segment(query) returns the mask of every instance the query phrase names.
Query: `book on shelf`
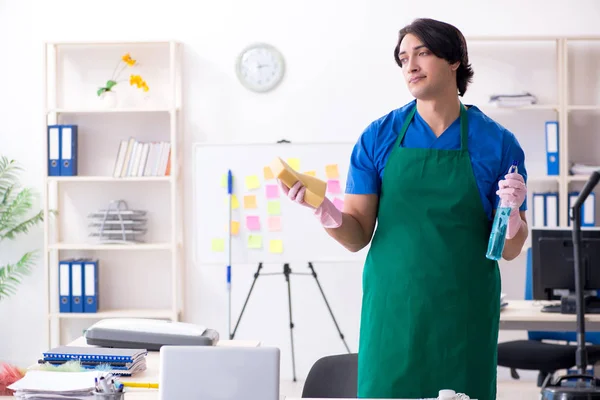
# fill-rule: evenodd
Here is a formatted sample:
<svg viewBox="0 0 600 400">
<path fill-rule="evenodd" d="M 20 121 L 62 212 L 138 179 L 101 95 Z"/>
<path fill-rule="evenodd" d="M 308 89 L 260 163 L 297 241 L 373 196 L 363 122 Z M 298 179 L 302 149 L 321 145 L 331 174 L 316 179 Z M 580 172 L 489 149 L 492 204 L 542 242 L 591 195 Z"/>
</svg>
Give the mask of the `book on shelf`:
<svg viewBox="0 0 600 400">
<path fill-rule="evenodd" d="M 166 176 L 170 175 L 171 153 L 171 143 L 162 141 L 143 142 L 139 141 L 134 138 L 129 139 L 121 141 L 119 146 L 113 174 L 116 178 L 121 177 Z"/>
</svg>

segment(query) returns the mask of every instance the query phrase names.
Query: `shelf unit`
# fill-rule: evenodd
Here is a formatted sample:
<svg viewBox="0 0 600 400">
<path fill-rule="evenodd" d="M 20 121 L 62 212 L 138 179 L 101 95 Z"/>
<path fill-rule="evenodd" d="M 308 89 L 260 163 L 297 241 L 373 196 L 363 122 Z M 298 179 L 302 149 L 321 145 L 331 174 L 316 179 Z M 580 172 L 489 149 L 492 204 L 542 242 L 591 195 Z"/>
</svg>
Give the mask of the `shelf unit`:
<svg viewBox="0 0 600 400">
<path fill-rule="evenodd" d="M 569 154 L 570 123 L 576 118 L 573 114 L 574 111 L 597 113 L 600 118 L 600 94 L 593 104 L 574 104 L 570 100 L 570 94 L 575 85 L 569 79 L 569 65 L 571 61 L 569 53 L 569 46 L 573 43 L 586 41 L 600 46 L 600 37 L 582 36 L 472 36 L 466 38 L 471 54 L 473 44 L 478 42 L 483 43 L 497 42 L 508 46 L 530 42 L 542 42 L 553 43 L 555 51 L 556 73 L 554 80 L 556 87 L 557 99 L 549 104 L 537 104 L 520 107 L 500 107 L 481 105 L 481 109 L 493 118 L 502 113 L 517 113 L 547 111 L 555 111 L 559 127 L 559 176 L 549 176 L 541 174 L 530 174 L 528 178 L 529 188 L 528 192 L 529 209 L 531 209 L 531 195 L 534 190 L 533 186 L 539 184 L 556 184 L 556 190 L 559 194 L 559 227 L 567 227 L 569 218 L 568 199 L 569 191 L 574 190 L 573 185 L 578 183 L 580 186 L 588 180 L 588 176 L 570 175 L 570 167 L 574 161 Z M 545 151 L 545 140 L 543 128 L 539 131 L 540 151 Z M 600 62 L 600 51 L 596 52 L 597 62 Z M 600 76 L 596 76 L 596 84 L 600 82 Z M 527 151 L 525 156 L 527 164 L 528 155 Z M 536 89 L 530 89 L 534 95 Z M 599 201 L 595 201 L 597 209 Z M 529 221 L 530 229 L 533 223 Z M 600 164 L 600 157 L 596 162 Z M 554 83 L 548 81 L 548 85 Z"/>
<path fill-rule="evenodd" d="M 46 308 L 46 338 L 48 348 L 62 344 L 63 325 L 70 320 L 88 320 L 87 324 L 106 318 L 151 318 L 179 321 L 183 312 L 183 191 L 181 175 L 183 141 L 181 132 L 182 90 L 181 44 L 174 41 L 156 42 L 48 42 L 44 44 L 44 158 L 48 153 L 48 125 L 59 123 L 76 123 L 79 129 L 79 146 L 78 154 L 79 172 L 77 176 L 49 176 L 44 167 L 44 269 Z M 84 192 L 89 196 L 100 196 L 112 191 L 118 197 L 123 190 L 130 190 L 133 184 L 137 190 L 132 193 L 141 197 L 151 197 L 150 193 L 160 193 L 168 199 L 170 205 L 159 210 L 166 216 L 155 225 L 156 230 L 168 232 L 159 239 L 136 244 L 107 244 L 97 242 L 95 238 L 80 235 L 76 240 L 64 237 L 65 220 L 80 226 L 87 224 L 87 214 L 96 210 L 77 204 L 78 215 L 61 215 L 65 205 L 61 200 L 72 191 Z M 127 305 L 127 299 L 122 300 L 123 307 L 103 306 L 102 274 L 116 266 L 103 264 L 103 257 L 110 253 L 118 261 L 130 252 L 136 257 L 154 258 L 158 253 L 170 261 L 170 266 L 162 268 L 170 277 L 170 287 L 149 287 L 146 279 L 137 279 L 132 284 L 142 291 L 170 290 L 168 307 L 138 308 Z M 64 258 L 71 258 L 72 253 L 78 256 L 85 254 L 99 259 L 99 307 L 97 313 L 60 313 L 58 305 L 58 262 Z M 155 69 L 147 59 L 140 74 L 157 78 L 150 85 L 149 97 L 152 98 L 153 88 L 157 86 L 159 95 L 152 99 L 160 105 L 140 99 L 136 105 L 135 94 L 129 96 L 130 103 L 112 108 L 104 108 L 95 95 L 95 89 L 100 82 L 97 77 L 108 75 L 123 52 L 130 52 L 134 59 L 137 53 L 153 58 L 159 64 Z M 120 142 L 138 134 L 147 134 L 156 120 L 160 122 L 153 140 L 170 141 L 170 173 L 166 176 L 113 177 L 112 173 Z M 126 117 L 129 124 L 124 130 L 109 130 L 99 123 L 116 118 L 117 127 Z M 60 68 L 64 67 L 84 69 L 85 73 L 71 74 L 77 82 L 69 81 L 69 75 Z M 103 163 L 103 167 L 89 167 L 95 160 L 87 161 L 88 169 L 81 167 L 82 158 L 98 157 L 98 164 Z M 143 265 L 127 265 L 130 273 L 144 276 Z M 98 147 L 99 140 L 107 143 L 97 154 L 88 150 Z M 102 136 L 90 134 L 86 135 L 86 130 L 102 129 Z M 125 83 L 120 88 L 142 94 Z M 86 137 L 95 143 L 81 146 Z M 95 65 L 89 61 L 90 55 L 97 58 Z M 74 54 L 69 64 L 65 61 L 70 54 Z M 127 197 L 121 197 L 133 208 Z M 73 59 L 81 63 L 74 66 Z M 73 87 L 80 91 L 74 95 Z M 66 88 L 69 84 L 70 96 Z"/>
</svg>

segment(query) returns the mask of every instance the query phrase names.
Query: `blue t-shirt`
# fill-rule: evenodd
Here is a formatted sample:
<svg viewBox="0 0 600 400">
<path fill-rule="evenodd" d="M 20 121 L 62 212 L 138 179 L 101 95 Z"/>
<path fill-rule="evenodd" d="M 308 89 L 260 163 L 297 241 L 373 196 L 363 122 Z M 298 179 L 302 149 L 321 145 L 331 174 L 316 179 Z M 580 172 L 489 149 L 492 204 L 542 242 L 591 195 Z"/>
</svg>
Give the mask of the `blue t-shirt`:
<svg viewBox="0 0 600 400">
<path fill-rule="evenodd" d="M 527 183 L 527 174 L 524 159 L 524 152 L 515 136 L 505 128 L 487 116 L 475 106 L 467 105 L 468 121 L 468 147 L 474 174 L 481 197 L 484 209 L 490 220 L 492 219 L 492 212 L 497 206 L 499 198 L 496 194 L 498 183 L 507 173 L 513 160 L 518 161 L 518 171 Z M 347 194 L 380 194 L 381 185 L 385 166 L 405 119 L 412 108 L 416 106 L 416 99 L 401 108 L 394 110 L 371 123 L 364 131 L 355 145 L 351 156 L 346 188 Z M 409 148 L 425 148 L 451 150 L 459 150 L 461 145 L 460 140 L 460 118 L 456 119 L 443 134 L 437 137 L 417 111 L 407 130 L 401 146 Z M 527 210 L 526 199 L 519 210 Z"/>
</svg>

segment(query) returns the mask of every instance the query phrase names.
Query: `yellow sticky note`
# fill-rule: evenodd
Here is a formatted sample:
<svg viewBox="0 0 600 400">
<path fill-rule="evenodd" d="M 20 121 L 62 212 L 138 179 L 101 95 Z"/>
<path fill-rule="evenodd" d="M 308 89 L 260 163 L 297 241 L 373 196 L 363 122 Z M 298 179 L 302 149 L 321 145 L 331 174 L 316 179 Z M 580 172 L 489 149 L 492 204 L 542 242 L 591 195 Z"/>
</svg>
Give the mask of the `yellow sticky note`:
<svg viewBox="0 0 600 400">
<path fill-rule="evenodd" d="M 213 252 L 223 252 L 225 249 L 225 243 L 224 239 L 214 238 L 216 239 L 212 239 L 212 245 L 211 247 Z"/>
<path fill-rule="evenodd" d="M 270 240 L 269 245 L 269 252 L 279 254 L 283 252 L 283 244 L 282 240 Z"/>
<path fill-rule="evenodd" d="M 281 202 L 278 200 L 269 200 L 267 204 L 267 211 L 269 215 L 279 215 L 281 212 Z"/>
<path fill-rule="evenodd" d="M 296 171 L 299 171 L 300 167 L 300 159 L 296 158 L 288 158 L 286 161 L 289 166 Z"/>
<path fill-rule="evenodd" d="M 274 178 L 274 176 L 272 171 L 269 166 L 265 166 L 263 170 L 264 178 L 265 180 L 269 180 Z"/>
<path fill-rule="evenodd" d="M 232 209 L 236 209 L 239 208 L 239 202 L 235 194 L 232 194 L 231 205 Z M 224 200 L 226 205 L 229 203 L 229 196 L 226 196 Z"/>
<path fill-rule="evenodd" d="M 240 226 L 240 222 L 238 221 L 231 221 L 231 225 L 230 230 L 231 228 L 231 234 L 233 235 L 237 235 L 239 232 Z"/>
<path fill-rule="evenodd" d="M 339 174 L 338 165 L 336 164 L 329 164 L 331 165 L 326 165 L 325 170 L 326 168 L 326 174 L 327 178 L 331 179 L 335 179 L 339 178 Z"/>
<path fill-rule="evenodd" d="M 253 176 L 247 176 L 245 179 L 246 186 L 248 190 L 252 190 L 257 188 L 261 185 L 260 184 L 258 177 L 255 175 L 251 175 Z"/>
<path fill-rule="evenodd" d="M 257 207 L 256 196 L 254 195 L 248 195 L 244 196 L 244 208 L 249 209 L 256 209 Z"/>
<path fill-rule="evenodd" d="M 316 177 L 316 171 L 312 170 L 314 171 L 307 171 L 303 173 L 306 175 L 307 175 L 311 176 Z"/>
<path fill-rule="evenodd" d="M 221 187 L 226 188 L 227 186 L 227 175 L 225 174 L 224 173 L 221 177 Z"/>
<path fill-rule="evenodd" d="M 260 235 L 256 235 L 252 234 L 248 236 L 247 248 L 252 249 L 258 249 L 262 248 L 262 236 Z"/>
</svg>

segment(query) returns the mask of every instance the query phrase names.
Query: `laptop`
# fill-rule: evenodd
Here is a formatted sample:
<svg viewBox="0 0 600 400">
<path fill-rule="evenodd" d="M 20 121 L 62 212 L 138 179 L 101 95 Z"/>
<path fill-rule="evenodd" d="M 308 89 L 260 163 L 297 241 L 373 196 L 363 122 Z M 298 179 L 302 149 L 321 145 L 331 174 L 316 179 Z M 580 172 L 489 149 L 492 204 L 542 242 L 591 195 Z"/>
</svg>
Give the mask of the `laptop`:
<svg viewBox="0 0 600 400">
<path fill-rule="evenodd" d="M 280 349 L 273 347 L 236 347 L 204 346 L 162 346 L 160 350 L 160 357 L 159 398 L 163 400 L 176 400 L 180 399 L 199 400 L 279 400 L 280 372 Z"/>
</svg>

